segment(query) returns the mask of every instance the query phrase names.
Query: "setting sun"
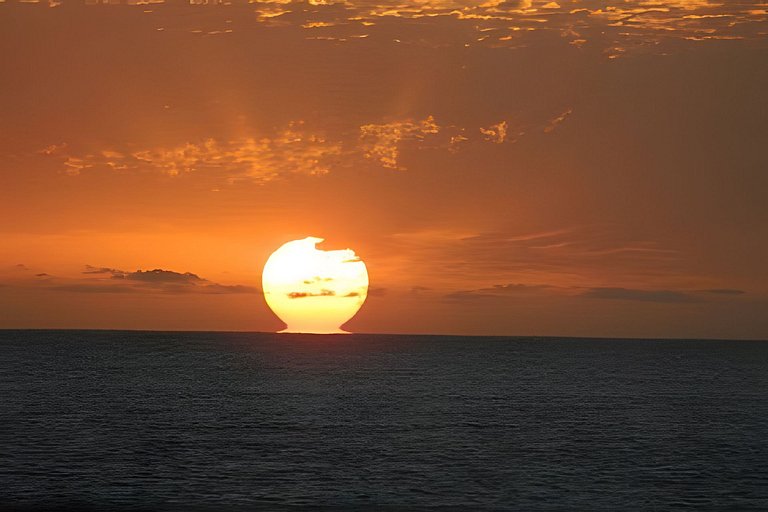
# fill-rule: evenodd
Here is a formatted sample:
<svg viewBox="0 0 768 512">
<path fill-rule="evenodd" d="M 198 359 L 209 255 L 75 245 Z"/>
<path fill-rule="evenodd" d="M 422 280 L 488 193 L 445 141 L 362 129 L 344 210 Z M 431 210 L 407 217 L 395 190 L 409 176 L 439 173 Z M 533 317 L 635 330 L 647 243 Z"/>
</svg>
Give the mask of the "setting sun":
<svg viewBox="0 0 768 512">
<path fill-rule="evenodd" d="M 285 243 L 271 255 L 264 267 L 262 280 L 265 299 L 270 308 L 288 326 L 282 332 L 293 332 L 326 334 L 347 332 L 340 329 L 341 325 L 353 317 L 367 297 L 368 275 L 365 265 L 352 249 L 325 251 L 319 250 L 314 246 L 324 240 L 315 236 Z"/>
</svg>

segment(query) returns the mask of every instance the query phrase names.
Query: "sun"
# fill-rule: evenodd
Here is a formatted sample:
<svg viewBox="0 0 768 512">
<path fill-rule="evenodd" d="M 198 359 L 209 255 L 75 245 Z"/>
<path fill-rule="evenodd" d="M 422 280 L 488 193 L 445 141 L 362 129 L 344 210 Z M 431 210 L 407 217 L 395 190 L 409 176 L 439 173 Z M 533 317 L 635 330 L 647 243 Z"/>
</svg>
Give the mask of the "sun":
<svg viewBox="0 0 768 512">
<path fill-rule="evenodd" d="M 317 249 L 316 245 L 325 239 L 315 237 L 286 242 L 270 256 L 265 265 L 262 276 L 262 286 L 266 302 L 271 309 L 287 326 L 282 332 L 300 333 L 335 334 L 348 333 L 340 327 L 355 315 L 366 299 L 369 280 L 365 263 L 350 249 L 325 251 Z"/>
</svg>

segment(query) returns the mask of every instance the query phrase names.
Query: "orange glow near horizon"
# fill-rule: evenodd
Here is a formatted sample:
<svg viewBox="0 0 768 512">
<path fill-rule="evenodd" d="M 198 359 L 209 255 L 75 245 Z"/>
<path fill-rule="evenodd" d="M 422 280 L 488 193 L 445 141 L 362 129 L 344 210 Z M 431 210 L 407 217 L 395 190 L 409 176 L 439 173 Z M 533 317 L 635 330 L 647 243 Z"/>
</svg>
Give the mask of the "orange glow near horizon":
<svg viewBox="0 0 768 512">
<path fill-rule="evenodd" d="M 283 245 L 272 254 L 265 265 L 262 279 L 265 300 L 272 310 L 287 326 L 282 332 L 297 333 L 332 334 L 347 333 L 339 328 L 357 313 L 367 296 L 368 276 L 365 264 L 355 254 L 351 249 L 327 251 L 319 250 L 314 245 L 323 242 L 322 238 L 308 237 L 301 240 L 294 240 Z"/>
</svg>

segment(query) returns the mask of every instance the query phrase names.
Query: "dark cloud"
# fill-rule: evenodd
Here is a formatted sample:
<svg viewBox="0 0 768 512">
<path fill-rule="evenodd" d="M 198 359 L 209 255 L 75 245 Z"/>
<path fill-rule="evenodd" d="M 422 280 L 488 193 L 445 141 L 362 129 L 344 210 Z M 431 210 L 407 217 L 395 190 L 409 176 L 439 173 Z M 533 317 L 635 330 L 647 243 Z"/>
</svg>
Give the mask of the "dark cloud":
<svg viewBox="0 0 768 512">
<path fill-rule="evenodd" d="M 700 290 L 701 293 L 704 293 L 720 295 L 732 295 L 730 296 L 739 295 L 743 295 L 748 292 L 742 290 L 736 289 L 707 289 L 705 290 Z"/>
<path fill-rule="evenodd" d="M 331 290 L 323 289 L 319 293 L 299 292 L 291 292 L 286 295 L 291 299 L 295 299 L 311 297 L 324 297 L 335 296 L 335 292 Z"/>
<path fill-rule="evenodd" d="M 148 283 L 195 285 L 208 281 L 201 279 L 198 275 L 188 272 L 182 273 L 160 269 L 146 271 L 138 270 L 135 272 L 125 274 L 124 278 L 129 280 L 140 281 Z"/>
<path fill-rule="evenodd" d="M 140 270 L 128 272 L 110 267 L 96 267 L 88 265 L 82 273 L 85 277 L 75 279 L 54 277 L 46 273 L 38 273 L 33 277 L 42 279 L 27 279 L 10 283 L 3 283 L 2 286 L 31 287 L 53 291 L 76 293 L 152 293 L 175 294 L 239 294 L 260 293 L 260 288 L 244 285 L 228 285 L 212 282 L 188 271 L 183 273 L 164 269 Z"/>
<path fill-rule="evenodd" d="M 386 294 L 388 289 L 381 287 L 369 287 L 367 292 L 367 296 L 374 296 L 374 297 L 387 295 Z"/>
<path fill-rule="evenodd" d="M 323 282 L 329 282 L 334 280 L 334 278 L 330 277 L 326 277 L 316 276 L 311 279 L 307 280 L 304 281 L 304 284 L 311 284 Z"/>
<path fill-rule="evenodd" d="M 651 302 L 668 303 L 687 303 L 698 302 L 699 300 L 685 292 L 670 290 L 649 290 L 631 289 L 616 287 L 599 287 L 592 288 L 580 295 L 581 297 L 599 299 L 621 300 Z"/>
<path fill-rule="evenodd" d="M 491 287 L 483 288 L 472 290 L 461 290 L 444 295 L 443 299 L 454 300 L 471 300 L 497 298 L 507 297 L 522 294 L 528 294 L 534 292 L 538 292 L 555 287 L 543 284 L 529 285 L 516 283 L 516 284 L 495 285 Z"/>
<path fill-rule="evenodd" d="M 488 294 L 480 294 L 475 291 L 469 290 L 463 290 L 454 292 L 444 295 L 444 299 L 451 300 L 472 300 L 492 298 L 495 296 Z"/>
<path fill-rule="evenodd" d="M 86 270 L 81 273 L 86 274 L 109 274 L 114 276 L 119 275 L 124 275 L 127 273 L 124 271 L 112 268 L 104 267 L 95 267 L 90 265 L 86 265 Z"/>
<path fill-rule="evenodd" d="M 347 294 L 343 296 L 346 297 L 359 297 L 360 295 L 360 293 L 358 292 L 350 292 Z"/>
<path fill-rule="evenodd" d="M 522 292 L 538 291 L 552 287 L 551 285 L 541 284 L 532 285 L 520 284 L 515 284 L 495 285 L 491 288 L 487 288 L 480 290 L 483 291 L 494 292 L 498 294 L 508 294 Z"/>
</svg>

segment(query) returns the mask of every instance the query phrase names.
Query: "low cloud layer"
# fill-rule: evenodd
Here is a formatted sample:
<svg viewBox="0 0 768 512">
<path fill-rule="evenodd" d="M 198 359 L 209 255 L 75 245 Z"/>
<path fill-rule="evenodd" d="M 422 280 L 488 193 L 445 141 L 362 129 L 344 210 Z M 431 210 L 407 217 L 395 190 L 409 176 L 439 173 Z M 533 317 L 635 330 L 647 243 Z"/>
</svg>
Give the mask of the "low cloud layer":
<svg viewBox="0 0 768 512">
<path fill-rule="evenodd" d="M 447 294 L 443 297 L 448 300 L 467 300 L 490 299 L 495 299 L 516 296 L 521 296 L 548 291 L 554 288 L 553 286 L 540 284 L 535 285 L 521 284 L 518 283 L 514 284 L 495 285 L 491 287 L 483 288 L 472 290 L 461 290 Z"/>
<path fill-rule="evenodd" d="M 31 289 L 41 289 L 59 292 L 84 293 L 115 293 L 119 294 L 148 293 L 179 294 L 237 294 L 260 293 L 259 289 L 251 286 L 222 284 L 210 281 L 190 272 L 179 272 L 161 269 L 128 271 L 107 267 L 96 267 L 88 265 L 79 277 L 65 277 L 53 276 L 46 273 L 33 273 L 25 268 L 20 270 L 13 275 L 6 274 L 0 277 L 4 278 L 1 286 Z"/>
<path fill-rule="evenodd" d="M 470 290 L 462 290 L 446 294 L 443 298 L 450 301 L 501 299 L 516 297 L 530 297 L 534 295 L 556 295 L 580 298 L 677 304 L 682 303 L 698 303 L 716 299 L 711 295 L 720 295 L 722 300 L 731 297 L 745 295 L 746 291 L 731 289 L 699 290 L 647 289 L 640 289 L 620 287 L 595 287 L 584 289 L 580 287 L 570 287 L 541 284 L 503 284 L 490 287 Z"/>
<path fill-rule="evenodd" d="M 688 293 L 672 290 L 649 290 L 631 289 L 615 287 L 600 287 L 591 289 L 580 295 L 583 297 L 596 299 L 623 300 L 649 302 L 672 303 L 687 303 L 698 302 L 701 300 Z"/>
</svg>

